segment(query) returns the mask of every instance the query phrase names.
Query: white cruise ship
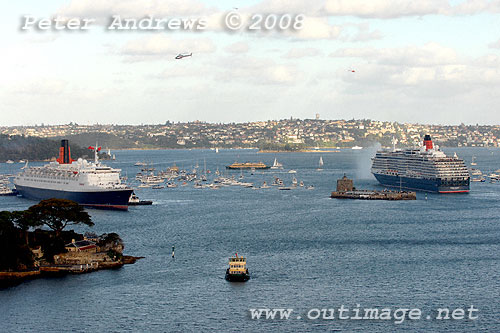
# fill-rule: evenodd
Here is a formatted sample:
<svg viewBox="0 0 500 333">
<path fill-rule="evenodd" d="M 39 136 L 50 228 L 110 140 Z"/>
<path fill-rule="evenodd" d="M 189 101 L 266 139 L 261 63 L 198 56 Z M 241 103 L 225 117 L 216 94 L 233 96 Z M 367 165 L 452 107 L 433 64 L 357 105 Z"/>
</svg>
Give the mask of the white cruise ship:
<svg viewBox="0 0 500 333">
<path fill-rule="evenodd" d="M 469 172 L 463 160 L 458 158 L 457 156 L 449 157 L 433 145 L 430 135 L 425 135 L 424 140 L 424 144 L 421 148 L 384 150 L 378 151 L 373 159 L 371 172 L 382 185 L 399 188 L 442 193 L 454 193 L 469 192 L 470 188 L 470 177 Z"/>
<path fill-rule="evenodd" d="M 69 146 L 67 140 L 62 140 L 59 157 L 56 162 L 52 162 L 40 167 L 27 167 L 15 177 L 14 182 L 17 192 L 28 199 L 39 200 L 52 198 L 67 199 L 77 202 L 82 205 L 97 208 L 128 210 L 128 202 L 133 190 L 120 181 L 120 169 L 114 169 L 100 163 L 98 159 L 98 147 L 89 147 L 95 151 L 95 162 L 89 162 L 80 158 L 76 161 L 71 159 Z"/>
</svg>

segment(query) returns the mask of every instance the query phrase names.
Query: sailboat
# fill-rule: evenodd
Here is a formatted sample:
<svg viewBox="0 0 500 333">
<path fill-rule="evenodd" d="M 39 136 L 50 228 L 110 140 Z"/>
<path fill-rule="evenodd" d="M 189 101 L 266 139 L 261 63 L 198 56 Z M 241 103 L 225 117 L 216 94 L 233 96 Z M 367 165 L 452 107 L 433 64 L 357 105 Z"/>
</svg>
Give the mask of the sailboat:
<svg viewBox="0 0 500 333">
<path fill-rule="evenodd" d="M 319 166 L 317 170 L 320 171 L 321 171 L 324 164 L 322 157 L 321 155 L 319 161 Z"/>
<path fill-rule="evenodd" d="M 271 169 L 282 169 L 283 167 L 283 165 L 277 161 L 277 158 L 275 158 L 273 165 L 272 164 Z"/>
<path fill-rule="evenodd" d="M 476 161 L 475 163 L 476 157 L 474 156 L 472 156 L 471 166 L 472 164 L 473 166 L 477 165 Z"/>
</svg>

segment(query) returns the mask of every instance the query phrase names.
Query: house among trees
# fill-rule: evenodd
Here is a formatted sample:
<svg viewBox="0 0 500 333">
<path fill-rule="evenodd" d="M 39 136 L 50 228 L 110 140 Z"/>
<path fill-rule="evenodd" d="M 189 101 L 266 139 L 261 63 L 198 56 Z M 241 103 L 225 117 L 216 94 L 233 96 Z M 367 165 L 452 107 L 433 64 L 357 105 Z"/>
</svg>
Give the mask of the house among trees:
<svg viewBox="0 0 500 333">
<path fill-rule="evenodd" d="M 69 252 L 85 252 L 94 253 L 98 252 L 98 248 L 95 242 L 88 240 L 84 240 L 76 241 L 73 238 L 71 243 L 65 245 L 65 249 Z"/>
</svg>

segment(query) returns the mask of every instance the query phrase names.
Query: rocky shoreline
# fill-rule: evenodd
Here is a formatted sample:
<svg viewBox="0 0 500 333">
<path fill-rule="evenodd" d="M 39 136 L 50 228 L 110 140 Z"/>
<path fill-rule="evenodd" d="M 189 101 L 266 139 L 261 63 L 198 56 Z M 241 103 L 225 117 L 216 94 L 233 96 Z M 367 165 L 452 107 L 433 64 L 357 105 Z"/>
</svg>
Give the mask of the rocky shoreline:
<svg viewBox="0 0 500 333">
<path fill-rule="evenodd" d="M 35 270 L 24 271 L 0 272 L 0 288 L 6 288 L 14 286 L 26 281 L 32 280 L 37 278 L 41 278 L 73 274 L 82 274 L 94 272 L 100 270 L 113 269 L 117 269 L 129 264 L 134 264 L 138 260 L 145 257 L 123 256 L 121 260 L 115 261 L 87 263 L 83 264 L 52 264 L 41 266 Z"/>
<path fill-rule="evenodd" d="M 26 280 L 54 275 L 79 274 L 105 269 L 112 269 L 119 268 L 126 264 L 132 264 L 143 257 L 127 256 L 123 254 L 124 250 L 124 243 L 118 234 L 112 232 L 99 235 L 92 232 L 81 234 L 71 230 L 64 230 L 67 225 L 85 225 L 91 228 L 94 224 L 89 215 L 82 206 L 75 202 L 69 200 L 53 198 L 41 201 L 23 211 L 0 211 L 0 288 L 7 287 L 18 284 Z"/>
</svg>

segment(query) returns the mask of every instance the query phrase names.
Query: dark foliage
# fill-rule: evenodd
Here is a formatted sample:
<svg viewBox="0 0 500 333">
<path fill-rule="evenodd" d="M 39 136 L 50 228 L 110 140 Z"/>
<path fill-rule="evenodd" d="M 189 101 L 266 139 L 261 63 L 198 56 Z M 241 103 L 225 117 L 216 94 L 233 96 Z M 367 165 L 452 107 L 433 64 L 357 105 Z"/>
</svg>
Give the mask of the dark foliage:
<svg viewBox="0 0 500 333">
<path fill-rule="evenodd" d="M 32 253 L 26 244 L 22 235 L 22 231 L 16 227 L 12 221 L 12 212 L 1 211 L 0 214 L 0 271 L 16 271 L 29 269 L 33 267 L 34 262 Z"/>
<path fill-rule="evenodd" d="M 74 224 L 84 224 L 88 226 L 93 226 L 94 224 L 91 220 L 89 214 L 85 211 L 81 205 L 73 201 L 64 199 L 49 199 L 41 201 L 36 205 L 30 207 L 27 211 L 27 213 L 34 222 L 38 225 L 44 225 L 55 231 L 57 237 L 67 225 Z"/>
<path fill-rule="evenodd" d="M 259 149 L 265 151 L 282 151 L 286 152 L 295 151 L 299 151 L 305 148 L 305 145 L 303 144 L 283 143 L 285 144 L 269 142 L 262 142 L 260 143 L 259 144 Z"/>
<path fill-rule="evenodd" d="M 9 160 L 17 161 L 22 159 L 30 161 L 50 160 L 59 156 L 60 140 L 52 140 L 34 137 L 0 135 L 0 163 Z M 91 155 L 88 149 L 80 147 L 77 145 L 71 145 L 70 141 L 71 156 L 74 160 L 80 157 L 85 158 Z"/>
</svg>

